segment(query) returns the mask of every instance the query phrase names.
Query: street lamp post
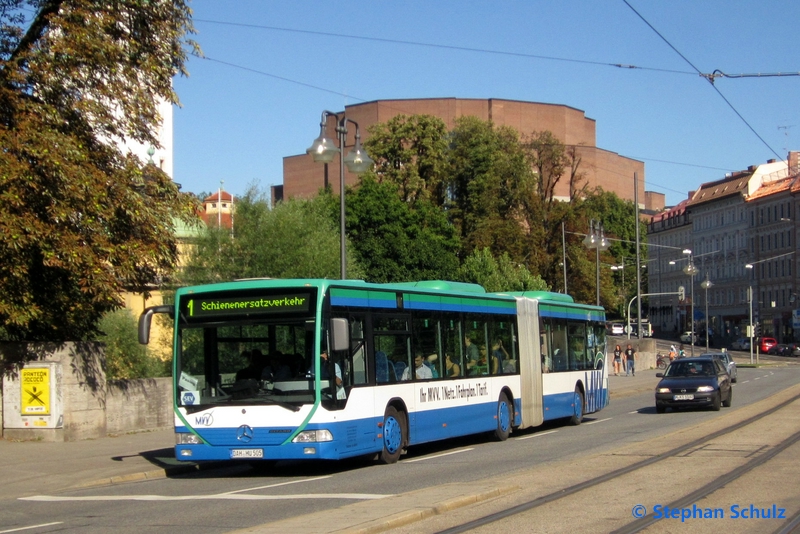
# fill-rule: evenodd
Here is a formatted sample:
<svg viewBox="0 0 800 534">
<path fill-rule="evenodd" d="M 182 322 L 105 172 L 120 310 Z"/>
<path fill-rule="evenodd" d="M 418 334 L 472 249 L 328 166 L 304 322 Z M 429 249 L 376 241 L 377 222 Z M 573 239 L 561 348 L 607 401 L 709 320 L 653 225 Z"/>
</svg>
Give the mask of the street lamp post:
<svg viewBox="0 0 800 534">
<path fill-rule="evenodd" d="M 689 339 L 691 347 L 691 355 L 694 356 L 694 300 L 693 296 L 694 276 L 698 270 L 693 262 L 692 250 L 688 249 L 684 249 L 682 252 L 688 257 L 683 259 L 688 261 L 687 265 L 681 270 L 690 277 L 690 306 Z M 673 265 L 682 260 L 675 260 L 668 262 Z"/>
<path fill-rule="evenodd" d="M 708 304 L 708 290 L 713 284 L 709 279 L 707 271 L 705 279 L 701 284 L 701 286 L 705 291 L 705 312 L 706 348 L 706 352 L 710 351 L 709 350 L 709 327 Z"/>
<path fill-rule="evenodd" d="M 757 341 L 754 330 L 755 330 L 753 320 L 753 281 L 756 280 L 756 290 L 758 290 L 758 279 L 754 265 L 796 254 L 796 251 L 790 252 L 763 259 L 746 264 L 745 268 L 752 271 L 748 293 L 749 297 L 749 310 L 750 315 L 749 319 L 750 325 L 750 337 L 751 353 L 750 358 L 752 364 L 753 362 L 753 345 L 755 341 Z"/>
<path fill-rule="evenodd" d="M 593 219 L 590 222 L 590 228 L 589 232 L 583 241 L 583 244 L 590 249 L 595 249 L 596 253 L 596 305 L 600 306 L 600 251 L 608 248 L 609 244 L 604 235 L 604 230 L 601 222 Z"/>
<path fill-rule="evenodd" d="M 359 124 L 343 115 L 340 119 L 336 113 L 325 110 L 322 114 L 319 136 L 306 151 L 317 162 L 327 164 L 333 161 L 336 154 L 340 153 L 340 261 L 341 279 L 346 279 L 345 191 L 345 165 L 351 173 L 361 174 L 367 171 L 374 162 L 361 146 Z M 346 138 L 348 131 L 346 127 L 348 122 L 354 125 L 356 129 L 354 148 L 345 157 L 344 152 Z M 335 129 L 339 142 L 337 147 L 332 139 L 327 138 L 325 130 L 328 116 L 337 117 L 337 124 Z"/>
</svg>

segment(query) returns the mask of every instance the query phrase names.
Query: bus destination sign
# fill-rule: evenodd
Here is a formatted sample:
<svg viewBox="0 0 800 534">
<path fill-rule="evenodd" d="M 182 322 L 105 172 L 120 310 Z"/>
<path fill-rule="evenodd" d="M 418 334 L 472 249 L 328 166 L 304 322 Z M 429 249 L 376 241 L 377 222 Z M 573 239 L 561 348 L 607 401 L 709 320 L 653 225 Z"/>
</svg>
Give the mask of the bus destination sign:
<svg viewBox="0 0 800 534">
<path fill-rule="evenodd" d="M 194 297 L 184 301 L 185 303 L 184 309 L 189 318 L 196 318 L 200 319 L 233 315 L 271 314 L 305 312 L 309 311 L 311 307 L 311 300 L 309 294 L 296 294 L 294 295 L 277 295 L 260 297 L 256 296 L 250 296 L 219 298 L 210 298 Z"/>
</svg>

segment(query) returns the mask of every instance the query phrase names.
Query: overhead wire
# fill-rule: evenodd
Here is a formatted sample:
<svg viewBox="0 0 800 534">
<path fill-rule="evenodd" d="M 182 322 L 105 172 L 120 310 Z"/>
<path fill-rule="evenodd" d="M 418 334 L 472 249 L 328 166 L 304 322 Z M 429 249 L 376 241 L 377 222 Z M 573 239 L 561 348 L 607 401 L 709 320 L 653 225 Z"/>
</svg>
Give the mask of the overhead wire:
<svg viewBox="0 0 800 534">
<path fill-rule="evenodd" d="M 766 141 L 722 93 L 714 83 L 714 79 L 705 74 L 699 69 L 687 58 L 646 19 L 626 0 L 622 0 L 638 17 L 676 53 L 700 75 L 707 79 L 715 91 L 750 130 L 777 158 L 782 159 L 781 157 Z"/>
<path fill-rule="evenodd" d="M 776 73 L 752 75 L 743 74 L 737 75 L 729 75 L 717 70 L 710 74 L 705 74 L 675 47 L 626 0 L 622 1 L 655 33 L 694 70 L 694 72 L 638 66 L 618 63 L 600 62 L 584 60 L 469 47 L 373 37 L 307 30 L 243 23 L 237 23 L 204 19 L 194 19 L 195 22 L 244 27 L 273 31 L 279 31 L 351 39 L 463 51 L 473 53 L 480 53 L 575 63 L 611 67 L 679 74 L 698 75 L 710 81 L 719 95 L 750 130 L 776 157 L 781 158 L 770 145 L 763 139 L 714 84 L 714 78 L 719 77 L 736 78 L 758 76 L 781 76 L 800 75 L 800 73 Z M 343 93 L 323 87 L 202 55 L 195 55 L 199 58 L 268 77 L 361 102 L 366 102 L 366 99 Z M 642 157 L 635 157 L 634 159 L 731 172 L 733 170 L 721 168 Z M 656 186 L 664 190 L 683 193 L 662 185 L 649 182 L 651 186 Z"/>
<path fill-rule="evenodd" d="M 546 60 L 628 69 L 643 70 L 676 74 L 695 75 L 693 72 L 632 65 L 628 64 L 603 62 L 551 56 L 538 55 L 526 53 L 479 48 L 424 42 L 373 37 L 308 30 L 242 23 L 238 23 L 200 19 L 193 19 L 194 22 L 202 22 L 214 24 L 253 28 L 274 31 L 278 31 L 358 40 L 434 48 L 467 52 Z"/>
</svg>

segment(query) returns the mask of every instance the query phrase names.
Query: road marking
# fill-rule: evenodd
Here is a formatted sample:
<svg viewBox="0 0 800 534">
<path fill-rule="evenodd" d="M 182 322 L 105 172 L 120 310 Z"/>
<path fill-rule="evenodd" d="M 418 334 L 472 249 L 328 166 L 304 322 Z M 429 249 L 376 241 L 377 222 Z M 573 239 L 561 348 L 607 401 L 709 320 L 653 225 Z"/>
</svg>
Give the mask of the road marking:
<svg viewBox="0 0 800 534">
<path fill-rule="evenodd" d="M 61 524 L 63 522 L 53 522 L 49 523 L 16 528 L 14 529 L 4 530 L 0 531 L 0 534 L 5 534 L 9 533 L 22 531 L 31 529 L 40 528 Z"/>
<path fill-rule="evenodd" d="M 405 460 L 401 463 L 410 463 L 428 460 L 461 453 L 470 451 L 475 448 L 467 448 L 459 450 L 440 454 L 418 458 Z"/>
<path fill-rule="evenodd" d="M 606 419 L 602 419 L 588 422 L 582 423 L 585 425 L 590 425 L 607 421 L 611 420 L 613 418 L 604 418 Z"/>
<path fill-rule="evenodd" d="M 548 431 L 534 434 L 533 435 L 525 436 L 519 438 L 515 438 L 515 441 L 529 439 L 543 436 L 557 432 L 557 430 L 550 430 L 552 431 Z"/>
<path fill-rule="evenodd" d="M 320 480 L 333 477 L 329 475 L 327 476 L 323 476 L 286 482 L 263 486 L 232 491 L 223 493 L 222 495 L 230 495 L 243 492 L 254 491 L 262 489 L 265 489 L 294 484 L 300 483 L 309 482 Z"/>
<path fill-rule="evenodd" d="M 389 494 L 364 494 L 352 493 L 330 494 L 304 494 L 282 495 L 248 495 L 224 493 L 220 494 L 171 496 L 163 495 L 104 495 L 94 496 L 54 496 L 42 495 L 18 498 L 19 500 L 41 502 L 64 502 L 77 501 L 81 502 L 100 501 L 180 501 L 203 500 L 245 500 L 243 501 L 306 499 L 333 499 L 356 500 L 375 500 L 394 496 Z"/>
</svg>

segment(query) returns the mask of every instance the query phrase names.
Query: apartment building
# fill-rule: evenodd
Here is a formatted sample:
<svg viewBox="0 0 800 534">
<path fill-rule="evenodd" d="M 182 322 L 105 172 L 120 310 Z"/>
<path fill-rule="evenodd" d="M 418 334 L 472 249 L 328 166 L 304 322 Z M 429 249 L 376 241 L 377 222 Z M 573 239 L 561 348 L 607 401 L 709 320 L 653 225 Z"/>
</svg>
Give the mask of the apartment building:
<svg viewBox="0 0 800 534">
<path fill-rule="evenodd" d="M 680 302 L 676 294 L 650 298 L 650 321 L 666 332 L 677 333 L 691 328 L 690 317 L 694 317 L 694 331 L 700 331 L 707 326 L 714 332 L 715 339 L 725 342 L 746 334 L 746 326 L 751 323 L 750 291 L 753 295 L 753 324 L 758 324 L 762 333 L 785 341 L 800 340 L 800 323 L 795 309 L 797 290 L 797 221 L 800 210 L 798 203 L 798 166 L 800 152 L 791 152 L 787 161 L 770 161 L 704 184 L 680 204 L 653 217 L 648 227 L 649 254 L 657 266 L 648 272 L 650 293 L 677 293 L 679 287 L 684 285 L 686 298 Z M 691 261 L 695 269 L 684 269 Z"/>
</svg>

